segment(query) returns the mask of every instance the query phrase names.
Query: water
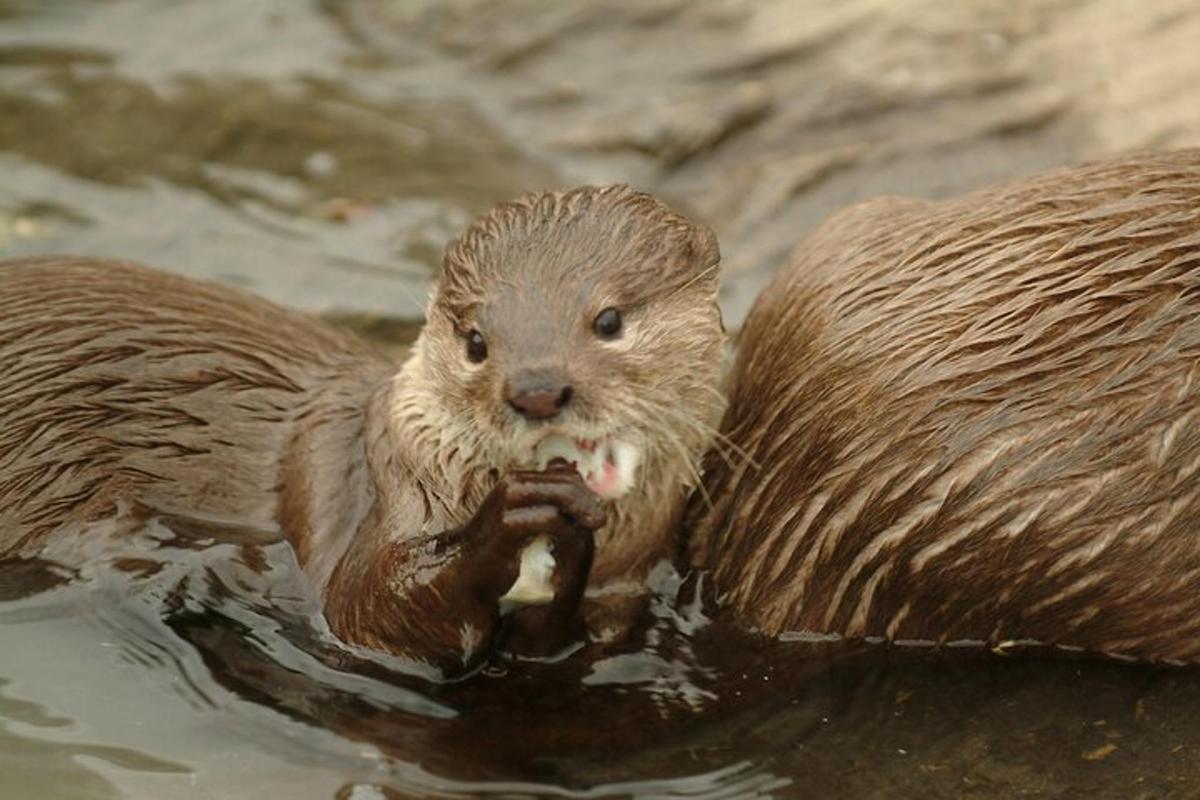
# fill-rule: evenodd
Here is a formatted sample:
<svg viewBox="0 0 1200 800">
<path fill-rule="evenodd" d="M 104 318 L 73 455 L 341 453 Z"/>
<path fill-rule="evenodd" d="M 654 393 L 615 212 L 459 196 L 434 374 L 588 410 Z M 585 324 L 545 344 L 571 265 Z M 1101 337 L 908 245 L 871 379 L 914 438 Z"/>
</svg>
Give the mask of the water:
<svg viewBox="0 0 1200 800">
<path fill-rule="evenodd" d="M 231 541 L 227 534 L 153 524 L 129 541 L 95 529 L 59 558 L 86 556 L 83 572 L 64 582 L 33 564 L 1 572 L 0 761 L 5 797 L 133 798 L 283 796 L 303 798 L 440 796 L 851 797 L 1190 797 L 1200 752 L 1200 677 L 1195 672 L 1063 659 L 1038 652 L 1006 657 L 975 649 L 937 651 L 856 643 L 763 640 L 704 616 L 695 602 L 696 585 L 665 578 L 650 628 L 623 652 L 581 652 L 562 664 L 496 661 L 488 671 L 463 684 L 430 685 L 409 664 L 339 647 L 315 622 L 286 545 Z"/>
<path fill-rule="evenodd" d="M 52 252 L 118 256 L 237 285 L 357 328 L 400 349 L 412 338 L 441 246 L 476 212 L 523 189 L 589 180 L 631 180 L 701 214 L 718 228 L 730 268 L 723 303 L 734 326 L 780 253 L 818 218 L 848 201 L 888 191 L 935 196 L 1117 147 L 1198 143 L 1195 43 L 1200 16 L 1188 3 L 1162 0 L 1122 11 L 1111 1 L 982 5 L 970 14 L 933 3 L 866 0 L 812 5 L 800 16 L 783 3 L 604 2 L 547 6 L 532 3 L 240 0 L 0 0 L 0 256 Z M 1078 659 L 1040 650 L 1012 654 L 820 641 L 765 641 L 695 607 L 695 584 L 664 575 L 649 628 L 621 652 L 582 651 L 561 664 L 499 662 L 466 684 L 432 685 L 412 665 L 342 648 L 322 630 L 287 547 L 260 535 L 166 520 L 114 539 L 111 522 L 54 554 L 78 573 L 40 562 L 0 565 L 0 798 L 354 798 L 445 796 L 937 798 L 1195 798 L 1200 792 L 1200 674 Z"/>
</svg>

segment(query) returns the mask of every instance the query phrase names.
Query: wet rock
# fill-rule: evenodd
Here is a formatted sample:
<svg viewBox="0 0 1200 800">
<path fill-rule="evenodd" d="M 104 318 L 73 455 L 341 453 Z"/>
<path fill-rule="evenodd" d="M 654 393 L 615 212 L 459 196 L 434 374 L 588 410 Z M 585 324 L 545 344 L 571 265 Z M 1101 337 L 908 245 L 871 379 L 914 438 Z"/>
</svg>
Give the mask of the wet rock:
<svg viewBox="0 0 1200 800">
<path fill-rule="evenodd" d="M 666 169 L 676 168 L 688 161 L 711 150 L 766 117 L 773 103 L 770 91 L 761 82 L 745 82 L 716 97 L 703 87 L 694 87 L 650 103 L 633 103 L 598 120 L 585 120 L 549 143 L 556 147 L 601 153 L 629 149 L 654 158 Z"/>
<path fill-rule="evenodd" d="M 782 0 L 690 3 L 612 0 L 552 7 L 528 0 L 413 5 L 363 0 L 357 5 L 359 25 L 370 19 L 392 32 L 387 48 L 418 37 L 439 43 L 441 55 L 463 65 L 478 103 L 530 153 L 551 161 L 567 182 L 626 181 L 663 194 L 706 217 L 718 229 L 728 269 L 727 319 L 736 324 L 757 289 L 806 229 L 845 205 L 885 193 L 937 198 L 1047 167 L 1135 147 L 1200 144 L 1200 87 L 1190 77 L 1200 72 L 1200 10 L 1186 0 L 1152 0 L 1133 9 L 1120 0 L 1029 0 L 947 4 L 931 0 L 858 0 L 800 5 Z"/>
</svg>

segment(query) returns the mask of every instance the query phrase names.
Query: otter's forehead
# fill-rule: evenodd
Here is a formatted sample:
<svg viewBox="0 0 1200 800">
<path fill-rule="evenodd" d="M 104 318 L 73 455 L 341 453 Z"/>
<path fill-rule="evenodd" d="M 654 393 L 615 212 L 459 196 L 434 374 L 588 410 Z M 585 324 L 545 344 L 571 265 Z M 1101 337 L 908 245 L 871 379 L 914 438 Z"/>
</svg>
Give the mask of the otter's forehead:
<svg viewBox="0 0 1200 800">
<path fill-rule="evenodd" d="M 443 299 L 453 305 L 472 307 L 485 297 L 500 305 L 521 307 L 529 301 L 563 303 L 576 309 L 594 302 L 599 294 L 609 303 L 640 303 L 692 279 L 701 271 L 714 271 L 718 256 L 715 241 L 708 230 L 692 223 L 652 197 L 620 186 L 581 189 L 532 195 L 499 206 L 476 221 L 447 251 L 440 282 Z"/>
<path fill-rule="evenodd" d="M 609 213 L 562 220 L 540 220 L 526 228 L 511 230 L 479 250 L 474 263 L 482 276 L 498 285 L 513 284 L 527 291 L 541 287 L 557 291 L 593 288 L 606 283 L 628 283 L 667 278 L 682 271 L 689 256 L 686 239 L 651 220 L 627 218 Z"/>
<path fill-rule="evenodd" d="M 544 272 L 539 270 L 515 270 L 508 280 L 500 281 L 483 301 L 475 306 L 475 316 L 483 326 L 490 330 L 518 326 L 538 335 L 555 336 L 564 334 L 605 307 L 621 302 L 619 287 L 608 285 L 583 271 Z"/>
</svg>

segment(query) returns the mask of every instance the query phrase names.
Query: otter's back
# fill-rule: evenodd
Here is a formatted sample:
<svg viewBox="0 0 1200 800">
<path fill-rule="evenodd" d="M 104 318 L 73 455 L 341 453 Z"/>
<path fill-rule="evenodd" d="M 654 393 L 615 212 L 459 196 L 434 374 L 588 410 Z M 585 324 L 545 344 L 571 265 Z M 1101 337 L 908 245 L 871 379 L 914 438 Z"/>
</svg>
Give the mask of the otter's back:
<svg viewBox="0 0 1200 800">
<path fill-rule="evenodd" d="M 144 502 L 159 510 L 255 524 L 274 524 L 281 481 L 280 466 L 295 419 L 315 412 L 322 385 L 341 375 L 339 386 L 356 389 L 381 369 L 382 362 L 363 345 L 312 320 L 236 290 L 196 282 L 130 264 L 81 259 L 49 258 L 0 262 L 0 555 L 35 552 L 45 535 L 69 522 L 81 522 L 110 512 L 119 500 Z"/>
<path fill-rule="evenodd" d="M 875 201 L 839 214 L 803 241 L 755 306 L 743 331 L 724 432 L 757 463 L 710 460 L 707 487 L 716 507 L 698 510 L 694 558 L 713 569 L 721 592 L 747 619 L 768 632 L 800 629 L 933 640 L 1025 638 L 1153 658 L 1200 661 L 1200 150 L 1129 158 L 1050 173 L 949 202 Z"/>
</svg>

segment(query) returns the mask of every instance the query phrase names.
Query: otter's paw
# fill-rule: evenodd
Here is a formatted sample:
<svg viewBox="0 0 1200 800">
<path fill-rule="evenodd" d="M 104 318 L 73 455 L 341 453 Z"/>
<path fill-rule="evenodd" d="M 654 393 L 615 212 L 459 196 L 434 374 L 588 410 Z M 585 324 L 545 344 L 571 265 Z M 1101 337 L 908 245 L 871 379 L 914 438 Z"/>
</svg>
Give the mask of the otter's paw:
<svg viewBox="0 0 1200 800">
<path fill-rule="evenodd" d="M 605 523 L 606 512 L 602 501 L 587 489 L 578 475 L 569 466 L 556 464 L 544 472 L 518 471 L 502 477 L 473 518 L 457 536 L 465 548 L 466 562 L 475 579 L 470 582 L 487 602 L 493 602 L 510 591 L 523 571 L 534 582 L 533 593 L 517 598 L 517 605 L 551 601 L 564 595 L 563 588 L 581 579 L 585 583 L 594 547 L 593 532 Z"/>
<path fill-rule="evenodd" d="M 518 573 L 508 590 L 499 600 L 503 611 L 556 602 L 567 605 L 572 616 L 587 580 L 594 552 L 593 532 L 604 524 L 606 515 L 602 502 L 583 483 L 579 476 L 568 465 L 556 465 L 546 472 L 510 474 L 504 518 L 507 536 L 524 541 L 519 552 Z"/>
<path fill-rule="evenodd" d="M 555 462 L 546 472 L 515 472 L 503 477 L 497 489 L 503 491 L 504 527 L 514 535 L 548 533 L 569 528 L 591 532 L 603 526 L 606 520 L 606 511 L 602 500 L 587 487 L 576 471 L 564 462 Z"/>
</svg>

